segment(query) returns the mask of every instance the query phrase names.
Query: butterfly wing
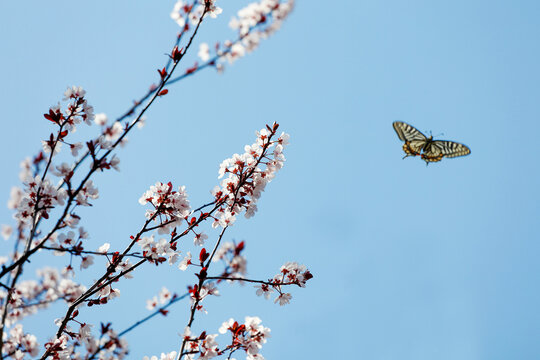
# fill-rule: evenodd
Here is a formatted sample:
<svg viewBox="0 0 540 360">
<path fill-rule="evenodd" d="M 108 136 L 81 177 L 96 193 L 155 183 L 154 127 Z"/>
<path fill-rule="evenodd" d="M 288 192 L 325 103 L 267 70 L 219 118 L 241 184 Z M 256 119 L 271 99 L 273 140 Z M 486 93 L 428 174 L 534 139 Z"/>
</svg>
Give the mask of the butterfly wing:
<svg viewBox="0 0 540 360">
<path fill-rule="evenodd" d="M 404 141 L 403 149 L 407 156 L 415 156 L 419 155 L 427 140 L 426 136 L 424 135 L 418 130 L 412 126 L 403 122 L 397 121 L 393 122 L 393 126 L 400 140 Z"/>
<path fill-rule="evenodd" d="M 462 156 L 465 156 L 471 153 L 470 149 L 466 145 L 451 141 L 441 140 L 436 140 L 431 143 L 432 146 L 429 148 L 434 149 L 434 148 L 438 149 L 433 151 L 441 154 L 446 157 L 450 158 Z"/>
<path fill-rule="evenodd" d="M 457 142 L 442 140 L 431 141 L 425 148 L 424 151 L 421 155 L 422 159 L 427 163 L 432 162 L 436 162 L 441 161 L 443 157 L 447 157 L 451 158 L 453 157 L 464 156 L 470 154 L 470 149 L 466 146 Z"/>
<path fill-rule="evenodd" d="M 425 142 L 428 138 L 418 130 L 412 126 L 406 123 L 398 121 L 394 121 L 393 124 L 394 129 L 401 140 L 405 142 L 410 141 L 417 140 Z"/>
</svg>

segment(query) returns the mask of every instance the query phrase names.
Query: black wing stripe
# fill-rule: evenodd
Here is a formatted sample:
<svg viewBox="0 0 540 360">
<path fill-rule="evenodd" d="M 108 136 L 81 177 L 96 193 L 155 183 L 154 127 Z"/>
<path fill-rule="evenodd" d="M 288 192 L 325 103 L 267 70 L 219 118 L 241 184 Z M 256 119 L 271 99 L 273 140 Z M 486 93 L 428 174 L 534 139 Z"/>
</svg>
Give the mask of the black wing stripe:
<svg viewBox="0 0 540 360">
<path fill-rule="evenodd" d="M 418 130 L 412 126 L 406 123 L 398 121 L 394 121 L 393 124 L 394 129 L 400 139 L 405 142 L 415 140 L 420 140 L 424 141 L 427 140 L 426 136 Z"/>
<path fill-rule="evenodd" d="M 470 149 L 465 145 L 457 142 L 441 140 L 433 141 L 433 145 L 440 149 L 441 152 L 444 156 L 449 158 L 463 156 L 467 155 L 471 153 Z"/>
</svg>

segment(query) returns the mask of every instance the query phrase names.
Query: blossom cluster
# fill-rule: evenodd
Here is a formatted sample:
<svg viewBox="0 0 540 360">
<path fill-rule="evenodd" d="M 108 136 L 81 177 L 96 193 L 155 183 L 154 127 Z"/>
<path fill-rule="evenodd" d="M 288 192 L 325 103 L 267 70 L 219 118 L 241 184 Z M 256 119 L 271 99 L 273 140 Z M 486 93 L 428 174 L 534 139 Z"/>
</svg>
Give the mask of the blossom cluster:
<svg viewBox="0 0 540 360">
<path fill-rule="evenodd" d="M 281 0 L 260 0 L 262 1 L 252 3 L 238 11 L 236 16 L 231 19 L 229 23 L 229 27 L 238 32 L 238 39 L 234 41 L 227 40 L 223 42 L 224 48 L 220 49 L 219 43 L 215 48 L 217 60 L 221 61 L 227 61 L 231 64 L 248 53 L 252 52 L 259 46 L 260 42 L 270 36 L 278 30 L 294 8 L 294 0 L 283 1 Z M 210 48 L 206 42 L 200 45 L 198 54 L 202 61 L 208 61 L 210 58 Z M 215 64 L 219 71 L 223 68 L 221 64 Z"/>
<path fill-rule="evenodd" d="M 152 235 L 148 237 L 143 237 L 137 241 L 142 250 L 143 250 L 143 254 L 148 260 L 157 264 L 164 262 L 168 259 L 169 264 L 172 265 L 176 263 L 178 259 L 179 253 L 176 249 L 176 242 L 171 243 L 168 239 L 162 238 L 158 241 L 154 240 L 154 235 Z"/>
<path fill-rule="evenodd" d="M 189 201 L 184 186 L 179 187 L 177 192 L 172 190 L 172 185 L 170 182 L 166 184 L 158 182 L 144 193 L 139 200 L 140 205 L 144 205 L 150 203 L 155 209 L 146 211 L 146 219 L 155 219 L 160 222 L 159 234 L 163 234 L 168 233 L 173 228 L 181 223 L 191 212 Z"/>
<path fill-rule="evenodd" d="M 24 185 L 24 189 L 13 187 L 11 193 L 11 197 L 8 203 L 8 208 L 17 210 L 14 216 L 18 223 L 17 227 L 20 231 L 19 237 L 24 236 L 23 232 L 36 224 L 40 219 L 48 219 L 52 210 L 57 207 L 67 204 L 77 206 L 91 206 L 90 201 L 99 197 L 98 191 L 91 180 L 82 183 L 79 189 L 72 192 L 71 181 L 75 164 L 64 163 L 57 165 L 53 162 L 53 157 L 60 152 L 62 144 L 68 144 L 73 156 L 77 156 L 79 150 L 83 147 L 81 143 L 70 144 L 66 140 L 70 132 L 74 132 L 77 125 L 83 122 L 90 125 L 95 118 L 93 107 L 89 105 L 85 97 L 86 91 L 78 86 L 71 86 L 65 91 L 63 100 L 68 101 L 63 111 L 59 104 L 50 108 L 48 112 L 44 114 L 44 118 L 59 127 L 56 134 L 51 133 L 48 139 L 43 141 L 43 150 L 32 159 L 28 158 L 21 162 L 21 171 L 19 176 Z M 76 225 L 78 219 L 73 210 L 64 214 L 65 219 L 60 226 L 69 226 Z M 119 159 L 113 157 L 108 163 L 104 161 L 103 166 L 118 168 Z M 9 238 L 13 231 L 11 227 L 3 226 L 2 236 Z M 61 178 L 59 184 L 53 184 L 48 175 L 53 175 Z M 41 165 L 45 165 L 43 173 L 39 175 L 39 170 Z"/>
<path fill-rule="evenodd" d="M 263 345 L 270 336 L 270 329 L 261 325 L 261 318 L 246 316 L 244 324 L 240 324 L 232 318 L 222 324 L 219 330 L 219 333 L 224 334 L 228 331 L 231 333 L 232 337 L 231 345 L 228 346 L 228 351 L 233 352 L 240 349 L 245 351 L 247 355 L 246 359 L 251 360 L 265 360 L 259 352 Z"/>
<path fill-rule="evenodd" d="M 71 132 L 75 131 L 75 125 L 84 122 L 90 126 L 94 117 L 94 110 L 92 106 L 88 104 L 87 100 L 85 98 L 86 92 L 81 86 L 72 86 L 65 91 L 63 100 L 69 101 L 67 108 L 63 114 L 59 106 L 53 107 L 50 109 L 48 114 L 44 114 L 45 118 Z"/>
<path fill-rule="evenodd" d="M 183 340 L 186 345 L 185 352 L 180 355 L 184 355 L 183 359 L 188 360 L 195 360 L 195 355 L 199 355 L 198 359 L 202 359 L 204 360 L 213 358 L 220 355 L 218 344 L 216 340 L 218 334 L 206 334 L 206 332 L 202 332 L 199 336 L 196 337 L 192 336 L 190 327 L 186 327 L 183 334 Z"/>
<path fill-rule="evenodd" d="M 183 336 L 186 345 L 182 354 L 182 358 L 188 360 L 200 359 L 205 360 L 214 358 L 227 353 L 229 359 L 237 351 L 241 350 L 245 352 L 247 360 L 264 360 L 264 357 L 260 354 L 260 350 L 270 336 L 270 329 L 261 325 L 261 318 L 246 316 L 243 324 L 238 322 L 231 318 L 223 323 L 218 331 L 221 335 L 230 332 L 231 336 L 231 340 L 228 345 L 220 348 L 217 339 L 220 334 L 208 334 L 204 332 L 197 336 L 193 335 L 189 326 L 185 328 Z M 177 352 L 175 351 L 168 354 L 162 354 L 160 360 L 166 360 L 175 358 Z M 152 358 L 144 357 L 143 360 L 157 360 L 158 358 L 154 356 Z"/>
<path fill-rule="evenodd" d="M 33 357 L 37 356 L 39 351 L 39 345 L 36 336 L 28 333 L 24 334 L 23 327 L 21 324 L 17 324 L 12 328 L 10 329 L 7 337 L 4 342 L 3 346 L 1 350 L 3 354 L 10 355 L 16 359 L 21 359 L 25 357 L 25 353 Z"/>
<path fill-rule="evenodd" d="M 37 176 L 28 178 L 26 182 L 24 191 L 12 190 L 12 197 L 9 202 L 11 208 L 18 210 L 14 217 L 19 223 L 30 224 L 40 217 L 47 219 L 52 209 L 58 205 L 64 205 L 67 195 L 66 189 L 56 187 L 47 179 L 42 180 L 38 174 Z"/>
<path fill-rule="evenodd" d="M 146 308 L 149 310 L 153 310 L 159 305 L 164 305 L 173 299 L 176 298 L 176 295 L 173 295 L 166 287 L 162 287 L 161 291 L 159 292 L 158 296 L 154 296 L 154 297 L 146 302 Z"/>
<path fill-rule="evenodd" d="M 67 302 L 73 301 L 85 291 L 85 287 L 76 283 L 65 276 L 61 276 L 56 269 L 47 267 L 37 271 L 38 281 L 34 280 L 29 280 L 23 281 L 16 285 L 16 291 L 12 292 L 10 303 L 6 307 L 5 300 L 8 293 L 4 290 L 0 290 L 0 303 L 7 312 L 6 317 L 6 325 L 10 326 L 20 321 L 26 317 L 35 314 L 40 310 L 48 307 L 57 300 L 62 299 Z"/>
<path fill-rule="evenodd" d="M 225 267 L 221 277 L 226 277 L 235 278 L 245 276 L 247 272 L 247 259 L 241 254 L 244 249 L 245 244 L 243 241 L 238 244 L 231 242 L 226 242 L 220 246 L 216 253 L 215 257 L 213 259 L 214 262 L 222 261 L 224 263 Z"/>
<path fill-rule="evenodd" d="M 49 139 L 43 141 L 43 152 L 56 154 L 60 151 L 62 144 L 68 145 L 73 156 L 78 157 L 80 149 L 83 149 L 83 144 L 79 142 L 69 144 L 66 140 L 68 133 L 76 131 L 76 125 L 83 121 L 88 125 L 96 124 L 102 126 L 102 132 L 96 139 L 89 141 L 86 145 L 93 158 L 95 159 L 99 149 L 109 150 L 116 146 L 117 140 L 120 145 L 125 145 L 127 141 L 127 137 L 123 136 L 127 130 L 127 126 L 118 121 L 107 127 L 108 118 L 104 113 L 94 114 L 94 110 L 92 106 L 88 105 L 87 101 L 84 97 L 86 92 L 81 86 L 72 86 L 67 89 L 64 94 L 64 100 L 71 101 L 66 105 L 66 109 L 62 111 L 59 105 L 51 107 L 48 113 L 44 114 L 45 118 L 59 126 L 59 131 L 56 138 L 52 133 Z M 51 172 L 57 176 L 64 177 L 68 182 L 73 173 L 74 166 L 63 162 L 60 166 L 51 166 Z M 120 161 L 114 154 L 108 162 L 101 158 L 101 163 L 96 165 L 101 169 L 107 169 L 112 168 L 119 170 L 118 166 Z M 30 167 L 28 161 L 24 164 L 28 171 Z"/>
<path fill-rule="evenodd" d="M 188 5 L 184 0 L 178 0 L 175 4 L 171 13 L 170 16 L 180 27 L 185 28 L 187 23 L 186 22 L 186 17 L 191 25 L 197 25 L 204 12 L 206 6 L 206 13 L 204 17 L 208 16 L 212 18 L 217 18 L 217 14 L 218 15 L 222 13 L 222 9 L 215 5 L 215 0 L 199 0 L 197 5 L 195 7 L 192 5 Z"/>
<path fill-rule="evenodd" d="M 80 323 L 78 332 L 68 327 L 66 333 L 46 343 L 45 347 L 52 355 L 53 359 L 66 359 L 81 360 L 90 358 L 105 359 L 121 359 L 125 358 L 129 351 L 127 342 L 124 338 L 120 338 L 116 332 L 110 328 L 110 324 L 101 324 L 100 335 L 96 337 L 92 332 L 92 325 L 85 323 Z M 87 352 L 87 356 L 81 355 L 81 346 Z M 60 318 L 55 323 L 60 324 Z"/>
<path fill-rule="evenodd" d="M 85 98 L 86 92 L 81 86 L 71 86 L 65 91 L 63 100 L 69 102 L 63 112 L 59 104 L 50 108 L 48 113 L 43 114 L 45 118 L 59 126 L 59 131 L 56 138 L 52 133 L 48 140 L 42 141 L 43 151 L 47 153 L 57 154 L 60 150 L 63 142 L 69 145 L 73 156 L 77 156 L 78 152 L 83 146 L 79 143 L 69 144 L 64 140 L 68 134 L 76 131 L 76 126 L 82 122 L 91 125 L 95 115 L 93 107 L 89 104 Z"/>
<path fill-rule="evenodd" d="M 206 282 L 200 287 L 197 285 L 192 286 L 188 286 L 188 291 L 190 295 L 191 304 L 197 304 L 207 297 L 210 296 L 220 296 L 219 291 L 215 283 L 211 282 Z M 198 310 L 203 310 L 202 306 L 198 305 Z"/>
<path fill-rule="evenodd" d="M 289 135 L 283 132 L 276 140 L 272 140 L 276 133 L 278 126 L 275 122 L 273 127 L 264 128 L 256 133 L 256 142 L 251 145 L 246 145 L 244 154 L 235 154 L 221 163 L 219 171 L 219 178 L 225 177 L 222 181 L 220 187 L 215 187 L 212 192 L 217 201 L 223 201 L 225 205 L 220 208 L 212 227 L 226 227 L 234 224 L 237 215 L 245 210 L 245 218 L 251 218 L 257 210 L 257 202 L 266 186 L 283 166 L 285 159 L 282 151 L 289 141 Z"/>
<path fill-rule="evenodd" d="M 119 121 L 115 121 L 112 125 L 108 126 L 106 122 L 107 120 L 106 114 L 101 114 L 105 116 L 100 118 L 100 123 L 102 123 L 103 129 L 102 134 L 98 138 L 95 145 L 99 145 L 100 149 L 111 149 L 114 143 L 119 139 L 126 129 L 124 125 Z M 126 136 L 121 140 L 120 145 L 126 145 L 127 140 Z"/>
<path fill-rule="evenodd" d="M 282 291 L 282 286 L 287 285 L 296 285 L 302 288 L 306 286 L 306 282 L 314 276 L 309 271 L 306 267 L 295 262 L 288 262 L 280 268 L 280 272 L 267 282 L 263 282 L 262 284 L 255 286 L 257 290 L 256 293 L 259 296 L 264 296 L 267 300 L 273 291 L 277 291 L 278 295 L 273 302 L 278 303 L 282 306 L 288 304 L 292 298 L 291 294 Z"/>
<path fill-rule="evenodd" d="M 229 24 L 231 28 L 238 31 L 241 36 L 247 35 L 255 26 L 266 22 L 269 17 L 274 19 L 272 25 L 257 35 L 264 38 L 273 33 L 279 29 L 283 21 L 291 12 L 294 6 L 294 0 L 285 1 L 277 0 L 260 0 L 262 1 L 252 3 L 238 11 L 237 16 L 232 18 Z"/>
</svg>

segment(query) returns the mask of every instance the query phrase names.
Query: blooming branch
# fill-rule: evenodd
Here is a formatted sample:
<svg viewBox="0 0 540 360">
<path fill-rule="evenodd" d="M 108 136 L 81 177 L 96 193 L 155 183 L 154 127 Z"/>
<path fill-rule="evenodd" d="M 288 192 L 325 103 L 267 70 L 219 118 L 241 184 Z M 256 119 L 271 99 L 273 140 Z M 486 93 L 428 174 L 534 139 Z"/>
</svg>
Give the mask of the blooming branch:
<svg viewBox="0 0 540 360">
<path fill-rule="evenodd" d="M 0 258 L 0 312 L 0 359 L 7 357 L 21 359 L 26 356 L 37 357 L 40 351 L 36 335 L 24 332 L 20 321 L 62 300 L 67 304 L 64 316 L 54 321 L 58 328 L 41 350 L 40 359 L 95 358 L 121 359 L 128 353 L 128 347 L 123 335 L 140 326 L 159 314 L 166 315 L 168 307 L 186 297 L 190 298 L 190 317 L 179 351 L 161 355 L 163 359 L 184 358 L 191 359 L 197 354 L 204 359 L 244 350 L 250 359 L 263 359 L 258 351 L 269 335 L 269 329 L 261 326 L 258 318 L 246 318 L 245 325 L 230 320 L 225 330 L 234 334 L 232 343 L 220 349 L 216 341 L 217 334 L 191 335 L 190 331 L 206 297 L 219 295 L 221 280 L 258 283 L 260 291 L 277 291 L 280 304 L 288 303 L 290 295 L 282 291 L 283 287 L 293 285 L 304 287 L 311 275 L 307 269 L 294 263 L 286 264 L 274 278 L 266 281 L 247 279 L 247 261 L 243 254 L 245 243 L 233 244 L 224 241 L 227 229 L 235 224 L 239 214 L 250 219 L 257 211 L 258 202 L 267 185 L 284 165 L 283 151 L 290 138 L 286 133 L 277 134 L 279 125 L 275 123 L 257 132 L 255 143 L 245 146 L 243 154 L 235 154 L 220 165 L 219 172 L 220 184 L 213 189 L 210 201 L 192 210 L 185 186 L 174 188 L 171 182 L 158 182 L 143 193 L 139 202 L 148 208 L 139 228 L 120 249 L 112 250 L 109 242 L 89 250 L 89 233 L 80 225 L 82 218 L 77 213 L 79 209 L 92 206 L 100 195 L 94 179 L 96 173 L 119 168 L 120 160 L 115 152 L 126 143 L 134 127 L 142 128 L 148 110 L 158 99 L 169 94 L 168 86 L 205 68 L 215 68 L 219 71 L 256 48 L 260 41 L 275 32 L 292 9 L 294 1 L 262 0 L 239 11 L 229 25 L 238 33 L 235 41 L 220 41 L 213 47 L 200 43 L 198 55 L 204 63 L 185 66 L 183 71 L 177 69 L 195 42 L 195 38 L 204 20 L 218 16 L 222 12 L 215 0 L 195 0 L 190 3 L 178 2 L 170 16 L 182 27 L 164 66 L 158 69 L 159 80 L 121 116 L 110 124 L 106 114 L 95 114 L 82 88 L 74 86 L 67 89 L 62 103 L 49 108 L 43 117 L 55 128 L 42 143 L 42 149 L 37 155 L 21 163 L 23 188 L 13 188 L 8 206 L 15 211 L 16 227 L 2 226 L 1 235 L 7 239 L 16 237 L 10 258 Z M 146 304 L 153 312 L 118 334 L 109 323 L 102 323 L 100 327 L 82 321 L 80 315 L 120 297 L 122 280 L 131 278 L 146 262 L 158 267 L 166 263 L 181 270 L 196 269 L 197 281 L 188 287 L 188 294 L 179 297 L 164 290 Z M 42 250 L 60 257 L 69 254 L 63 270 L 48 268 L 38 270 L 36 280 L 24 280 L 21 276 L 26 265 Z M 100 127 L 99 134 L 81 143 L 73 141 L 71 136 L 82 122 Z M 96 269 L 94 258 L 104 259 L 105 265 L 86 286 L 73 280 L 78 270 Z M 192 236 L 194 246 L 202 247 L 197 257 L 187 250 L 181 258 L 186 236 Z M 72 162 L 60 162 L 57 158 L 63 148 L 71 150 Z M 218 262 L 223 262 L 223 269 L 214 276 L 208 276 Z M 212 235 L 212 228 L 220 230 L 218 236 Z M 88 170 L 81 170 L 84 162 L 89 164 Z M 208 229 L 200 230 L 206 222 Z"/>
</svg>

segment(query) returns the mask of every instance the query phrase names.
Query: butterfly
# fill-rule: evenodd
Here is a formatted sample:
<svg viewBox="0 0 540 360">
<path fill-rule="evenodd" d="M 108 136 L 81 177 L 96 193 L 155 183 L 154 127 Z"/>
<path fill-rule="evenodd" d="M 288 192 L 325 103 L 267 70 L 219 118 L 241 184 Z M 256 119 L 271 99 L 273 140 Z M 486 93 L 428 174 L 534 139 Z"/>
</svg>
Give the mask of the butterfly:
<svg viewBox="0 0 540 360">
<path fill-rule="evenodd" d="M 420 156 L 426 163 L 427 166 L 431 162 L 436 162 L 441 161 L 444 156 L 449 158 L 468 155 L 471 151 L 467 146 L 456 142 L 444 140 L 433 140 L 433 136 L 427 137 L 418 130 L 412 126 L 403 122 L 396 121 L 393 122 L 393 126 L 400 140 L 404 141 L 403 149 L 406 154 L 404 158 L 411 156 Z"/>
</svg>

